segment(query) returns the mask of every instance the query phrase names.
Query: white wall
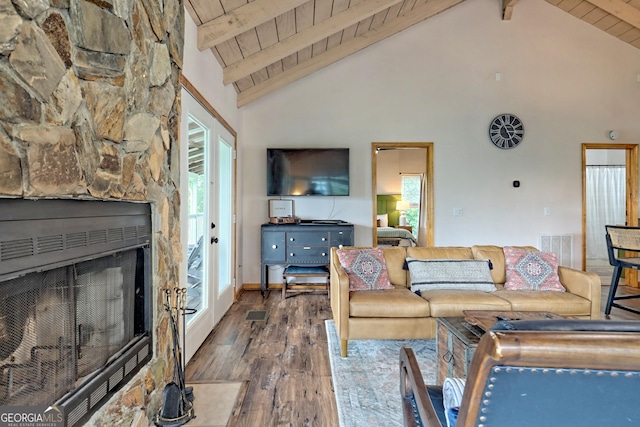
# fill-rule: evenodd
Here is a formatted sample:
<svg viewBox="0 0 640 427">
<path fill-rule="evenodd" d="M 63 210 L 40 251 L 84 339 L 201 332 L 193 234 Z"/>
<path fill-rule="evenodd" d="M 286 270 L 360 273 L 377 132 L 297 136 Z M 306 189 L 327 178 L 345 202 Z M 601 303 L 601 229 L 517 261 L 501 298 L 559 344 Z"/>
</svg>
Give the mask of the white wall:
<svg viewBox="0 0 640 427">
<path fill-rule="evenodd" d="M 241 132 L 241 111 L 237 107 L 237 95 L 233 85 L 223 86 L 223 70 L 209 49 L 200 52 L 197 47 L 197 27 L 187 12 L 185 12 L 185 40 L 183 64 L 183 74 L 207 100 L 213 107 L 236 132 Z"/>
<path fill-rule="evenodd" d="M 242 112 L 237 107 L 237 94 L 232 85 L 224 86 L 222 69 L 210 50 L 199 51 L 196 44 L 197 36 L 196 26 L 187 12 L 185 12 L 185 42 L 183 64 L 183 75 L 190 82 L 221 116 L 237 133 L 238 147 L 242 142 Z M 238 255 L 242 253 L 242 217 L 240 213 L 237 217 L 237 229 L 238 233 L 237 246 Z M 243 281 L 241 257 L 238 261 L 237 282 L 236 287 L 239 288 Z M 242 175 L 238 170 L 238 194 L 241 194 L 242 182 Z M 242 198 L 238 196 L 237 212 L 242 212 Z M 182 200 L 186 201 L 186 195 L 182 195 Z M 185 237 L 182 242 L 187 242 Z"/>
<path fill-rule="evenodd" d="M 408 149 L 382 150 L 377 155 L 377 178 L 376 182 L 378 195 L 393 194 L 400 194 L 402 190 L 402 173 L 415 174 L 426 173 L 426 165 L 424 160 L 426 157 L 426 149 Z"/>
<path fill-rule="evenodd" d="M 333 146 L 351 148 L 351 196 L 332 198 L 313 197 L 296 199 L 296 212 L 303 218 L 338 218 L 356 223 L 356 244 L 371 245 L 371 142 L 433 141 L 435 165 L 435 245 L 508 244 L 536 244 L 539 233 L 574 235 L 574 266 L 581 266 L 581 144 L 587 142 L 608 142 L 608 130 L 617 129 L 621 142 L 640 142 L 640 84 L 635 79 L 640 70 L 638 50 L 540 0 L 518 1 L 511 21 L 501 21 L 498 1 L 490 0 L 466 2 L 243 107 L 243 143 L 240 152 L 244 182 L 244 243 L 245 283 L 259 283 L 259 225 L 268 219 L 265 183 L 265 151 L 266 147 Z M 498 113 L 514 113 L 524 121 L 526 133 L 522 144 L 511 151 L 494 148 L 488 137 L 488 124 Z M 453 217 L 453 207 L 462 207 L 465 215 Z M 514 179 L 522 182 L 519 189 L 512 186 Z M 551 216 L 543 216 L 545 206 L 550 208 Z M 495 72 L 501 72 L 501 81 L 496 81 Z"/>
<path fill-rule="evenodd" d="M 399 174 L 401 161 L 400 157 L 402 150 L 388 150 L 386 151 L 380 151 L 377 155 L 377 170 L 377 194 L 385 195 L 386 194 L 401 194 L 401 179 Z"/>
</svg>

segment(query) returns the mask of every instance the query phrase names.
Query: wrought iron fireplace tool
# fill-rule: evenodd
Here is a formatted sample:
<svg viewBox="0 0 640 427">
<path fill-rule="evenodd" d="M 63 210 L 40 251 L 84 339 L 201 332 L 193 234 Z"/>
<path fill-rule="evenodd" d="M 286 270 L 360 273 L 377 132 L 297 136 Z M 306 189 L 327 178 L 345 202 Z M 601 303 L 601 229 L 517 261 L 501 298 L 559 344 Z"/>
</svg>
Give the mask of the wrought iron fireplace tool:
<svg viewBox="0 0 640 427">
<path fill-rule="evenodd" d="M 187 288 L 174 288 L 173 291 L 165 288 L 165 308 L 169 315 L 169 319 L 172 336 L 172 351 L 174 362 L 174 370 L 173 381 L 167 384 L 163 390 L 162 403 L 162 408 L 153 420 L 155 425 L 161 427 L 176 427 L 181 426 L 195 417 L 193 406 L 194 395 L 192 387 L 186 387 L 184 370 L 186 361 L 183 351 L 186 346 L 185 328 L 186 314 L 194 314 L 197 310 L 187 308 Z M 181 351 L 180 342 L 180 335 L 178 327 L 178 315 L 182 315 L 183 331 L 183 345 Z"/>
</svg>

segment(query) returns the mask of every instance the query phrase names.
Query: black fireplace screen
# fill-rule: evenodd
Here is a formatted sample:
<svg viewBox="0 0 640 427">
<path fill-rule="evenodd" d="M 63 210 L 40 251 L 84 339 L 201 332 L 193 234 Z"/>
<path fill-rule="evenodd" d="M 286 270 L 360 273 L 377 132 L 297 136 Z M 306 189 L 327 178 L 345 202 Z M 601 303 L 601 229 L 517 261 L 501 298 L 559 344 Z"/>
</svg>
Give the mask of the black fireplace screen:
<svg viewBox="0 0 640 427">
<path fill-rule="evenodd" d="M 151 309 L 150 244 L 151 218 L 149 204 L 66 200 L 0 200 L 0 406 L 27 406 L 56 405 L 64 411 L 65 426 L 71 427 L 81 424 L 151 359 L 150 313 Z"/>
<path fill-rule="evenodd" d="M 74 388 L 76 383 L 108 363 L 110 359 L 134 337 L 134 300 L 137 250 L 130 250 L 125 252 L 43 272 L 33 273 L 0 284 L 0 351 L 0 405 L 20 406 L 46 405 L 57 400 Z"/>
</svg>

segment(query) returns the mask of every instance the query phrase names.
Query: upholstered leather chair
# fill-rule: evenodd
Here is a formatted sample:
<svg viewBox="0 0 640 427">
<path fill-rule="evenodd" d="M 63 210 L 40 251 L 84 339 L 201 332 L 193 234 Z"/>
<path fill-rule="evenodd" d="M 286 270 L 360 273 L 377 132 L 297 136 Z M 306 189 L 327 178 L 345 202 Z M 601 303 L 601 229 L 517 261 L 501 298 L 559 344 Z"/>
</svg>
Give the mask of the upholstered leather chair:
<svg viewBox="0 0 640 427">
<path fill-rule="evenodd" d="M 460 407 L 456 427 L 483 426 L 502 427 L 525 426 L 566 427 L 571 426 L 590 427 L 640 425 L 640 408 L 637 397 L 640 392 L 640 322 L 591 321 L 587 320 L 544 320 L 499 322 L 482 337 L 473 356 Z M 442 387 L 425 385 L 412 349 L 405 347 L 400 352 L 400 390 L 403 403 L 405 426 L 446 426 Z"/>
</svg>

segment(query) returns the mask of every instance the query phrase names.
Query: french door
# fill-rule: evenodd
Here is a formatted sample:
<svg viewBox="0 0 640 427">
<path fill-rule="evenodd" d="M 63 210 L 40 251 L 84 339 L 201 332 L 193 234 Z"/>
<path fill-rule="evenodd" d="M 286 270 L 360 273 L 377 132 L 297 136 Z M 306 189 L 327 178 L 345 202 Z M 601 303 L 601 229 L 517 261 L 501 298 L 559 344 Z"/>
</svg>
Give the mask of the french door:
<svg viewBox="0 0 640 427">
<path fill-rule="evenodd" d="M 234 211 L 233 207 L 234 136 L 183 87 L 182 94 L 181 142 L 180 148 L 181 166 L 181 229 L 184 255 L 181 267 L 181 287 L 187 287 L 187 307 L 197 311 L 186 316 L 186 338 L 185 359 L 189 360 L 232 304 L 234 296 L 233 270 L 234 250 Z"/>
</svg>

